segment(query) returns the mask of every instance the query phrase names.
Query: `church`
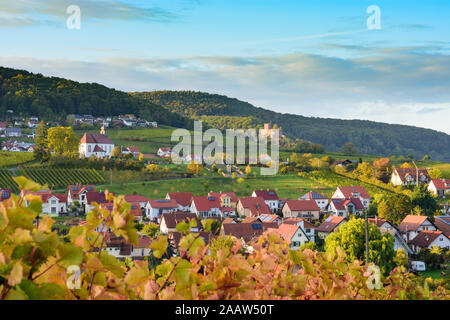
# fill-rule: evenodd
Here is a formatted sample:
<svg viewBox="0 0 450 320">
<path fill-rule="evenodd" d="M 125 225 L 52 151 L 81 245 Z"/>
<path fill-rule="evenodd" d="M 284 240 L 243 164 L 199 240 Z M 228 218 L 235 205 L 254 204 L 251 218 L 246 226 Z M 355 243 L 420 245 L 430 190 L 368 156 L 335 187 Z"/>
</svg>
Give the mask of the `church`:
<svg viewBox="0 0 450 320">
<path fill-rule="evenodd" d="M 110 157 L 112 152 L 114 148 L 114 143 L 111 139 L 107 137 L 106 132 L 104 126 L 101 129 L 100 133 L 85 133 L 80 142 L 79 151 L 80 157 L 84 157 L 88 158 L 93 155 L 98 158 L 102 159 L 106 157 Z"/>
</svg>

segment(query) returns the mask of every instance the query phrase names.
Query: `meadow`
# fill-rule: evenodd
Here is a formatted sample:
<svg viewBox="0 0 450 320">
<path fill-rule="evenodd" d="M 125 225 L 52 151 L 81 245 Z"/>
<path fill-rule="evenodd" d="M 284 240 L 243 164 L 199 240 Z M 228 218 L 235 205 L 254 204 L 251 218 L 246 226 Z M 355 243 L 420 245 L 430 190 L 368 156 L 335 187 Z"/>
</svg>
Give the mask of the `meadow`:
<svg viewBox="0 0 450 320">
<path fill-rule="evenodd" d="M 34 154 L 29 152 L 16 152 L 0 151 L 0 167 L 8 167 L 15 166 L 26 163 L 34 160 Z"/>
</svg>

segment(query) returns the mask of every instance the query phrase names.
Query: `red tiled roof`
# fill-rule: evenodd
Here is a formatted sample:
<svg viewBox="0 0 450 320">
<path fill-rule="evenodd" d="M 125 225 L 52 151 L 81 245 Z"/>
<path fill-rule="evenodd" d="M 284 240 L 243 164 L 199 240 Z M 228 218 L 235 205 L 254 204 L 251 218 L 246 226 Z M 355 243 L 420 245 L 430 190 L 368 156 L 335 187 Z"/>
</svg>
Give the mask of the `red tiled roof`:
<svg viewBox="0 0 450 320">
<path fill-rule="evenodd" d="M 68 192 L 71 196 L 73 198 L 77 198 L 79 194 L 80 193 L 84 190 L 89 189 L 91 189 L 87 191 L 95 191 L 95 186 L 93 185 L 69 185 L 68 188 Z"/>
<path fill-rule="evenodd" d="M 325 232 L 329 233 L 331 232 L 340 224 L 345 220 L 348 220 L 344 217 L 334 216 L 330 216 L 332 217 L 328 217 L 316 230 L 318 232 Z"/>
<path fill-rule="evenodd" d="M 85 133 L 82 138 L 80 142 L 81 143 L 100 144 L 114 144 L 112 140 L 106 136 L 101 134 L 95 133 Z"/>
<path fill-rule="evenodd" d="M 435 219 L 435 224 L 437 228 L 441 231 L 448 237 L 450 237 L 450 216 L 436 216 Z"/>
<path fill-rule="evenodd" d="M 220 202 L 219 198 L 215 197 L 193 197 L 191 201 L 195 204 L 195 208 L 200 212 L 206 212 L 211 211 L 212 208 L 220 208 Z"/>
<path fill-rule="evenodd" d="M 311 223 L 305 218 L 288 218 L 283 220 L 283 224 L 290 224 L 292 225 L 297 224 L 303 221 L 303 224 L 304 228 L 314 229 L 318 228 L 316 226 Z"/>
<path fill-rule="evenodd" d="M 193 197 L 193 193 L 191 192 L 168 192 L 166 198 L 177 201 L 177 203 L 184 207 L 188 207 L 190 204 Z"/>
<path fill-rule="evenodd" d="M 131 146 L 127 147 L 128 151 L 132 153 L 140 153 L 140 149 L 138 147 L 134 146 Z"/>
<path fill-rule="evenodd" d="M 174 209 L 178 208 L 178 205 L 176 201 L 174 200 L 169 200 L 161 199 L 159 200 L 149 200 L 150 205 L 152 208 L 169 209 Z"/>
<path fill-rule="evenodd" d="M 290 243 L 292 238 L 295 234 L 299 228 L 299 226 L 290 224 L 281 224 L 278 229 L 271 229 L 281 235 L 282 238 L 288 243 Z"/>
<path fill-rule="evenodd" d="M 361 197 L 365 199 L 370 199 L 370 196 L 364 187 L 360 186 L 341 186 L 336 189 L 339 189 L 341 191 L 345 198 L 355 198 L 355 194 L 359 193 Z"/>
<path fill-rule="evenodd" d="M 433 183 L 436 188 L 436 189 L 441 190 L 450 190 L 450 179 L 434 179 L 429 183 Z"/>
<path fill-rule="evenodd" d="M 263 227 L 265 226 L 259 222 L 259 224 L 253 223 L 230 223 L 228 224 L 223 224 L 222 226 L 224 234 L 236 237 L 238 239 L 243 239 L 247 242 L 251 241 L 252 239 L 261 235 L 267 228 L 271 228 L 272 226 Z M 275 228 L 279 226 L 276 223 L 274 227 Z"/>
<path fill-rule="evenodd" d="M 381 227 L 385 222 L 389 223 L 388 221 L 384 219 L 374 218 L 368 218 L 368 222 L 375 224 L 377 227 Z"/>
<path fill-rule="evenodd" d="M 428 219 L 427 216 L 423 216 L 407 215 L 403 220 L 398 227 L 400 231 L 400 232 L 404 233 L 408 231 L 414 231 L 416 230 Z"/>
<path fill-rule="evenodd" d="M 436 231 L 422 230 L 422 231 L 418 233 L 416 237 L 412 240 L 409 242 L 414 245 L 422 248 L 430 246 L 432 242 L 438 238 L 439 236 L 443 234 L 441 231 Z"/>
<path fill-rule="evenodd" d="M 240 198 L 239 201 L 244 209 L 246 209 L 250 210 L 253 216 L 258 216 L 262 214 L 271 214 L 271 210 L 270 209 L 265 202 L 263 198 L 259 197 L 243 197 L 245 198 Z"/>
<path fill-rule="evenodd" d="M 408 175 L 412 176 L 415 181 L 416 177 L 417 169 L 415 168 L 395 168 L 394 171 L 398 173 L 398 175 L 403 182 L 404 182 L 408 180 L 406 179 Z M 419 177 L 424 176 L 426 176 L 428 179 L 429 181 L 430 177 L 427 169 L 420 168 L 418 169 L 419 173 Z"/>
<path fill-rule="evenodd" d="M 142 217 L 142 210 L 140 206 L 139 202 L 132 202 L 130 203 L 131 207 L 130 210 L 130 214 L 134 215 L 136 217 Z"/>
<path fill-rule="evenodd" d="M 149 199 L 141 195 L 126 195 L 125 197 L 125 201 L 130 203 L 133 202 L 147 202 L 151 199 Z"/>
<path fill-rule="evenodd" d="M 216 197 L 221 199 L 221 198 L 225 196 L 229 196 L 231 200 L 231 202 L 237 202 L 238 199 L 236 194 L 233 192 L 210 192 L 209 191 L 208 196 L 212 197 Z"/>
<path fill-rule="evenodd" d="M 88 191 L 86 194 L 86 201 L 89 205 L 90 204 L 93 202 L 95 202 L 99 204 L 101 203 L 105 203 L 106 201 L 105 193 L 104 192 Z"/>
<path fill-rule="evenodd" d="M 347 206 L 351 203 L 353 203 L 355 207 L 356 210 L 364 210 L 364 207 L 359 198 L 352 198 L 348 199 L 331 199 L 331 201 L 334 205 L 337 210 L 346 210 Z"/>
<path fill-rule="evenodd" d="M 279 200 L 279 198 L 277 194 L 274 190 L 254 190 L 254 194 L 255 193 L 257 197 L 260 197 L 267 201 L 270 200 Z"/>
<path fill-rule="evenodd" d="M 320 209 L 317 204 L 315 200 L 287 200 L 284 206 L 288 206 L 288 208 L 292 211 L 320 211 Z"/>
<path fill-rule="evenodd" d="M 164 220 L 167 227 L 167 228 L 171 229 L 175 229 L 176 227 L 179 223 L 184 222 L 189 223 L 189 221 L 194 220 L 196 221 L 198 229 L 202 226 L 198 219 L 196 214 L 192 213 L 170 213 L 166 214 L 163 214 L 161 220 L 161 221 Z"/>
</svg>

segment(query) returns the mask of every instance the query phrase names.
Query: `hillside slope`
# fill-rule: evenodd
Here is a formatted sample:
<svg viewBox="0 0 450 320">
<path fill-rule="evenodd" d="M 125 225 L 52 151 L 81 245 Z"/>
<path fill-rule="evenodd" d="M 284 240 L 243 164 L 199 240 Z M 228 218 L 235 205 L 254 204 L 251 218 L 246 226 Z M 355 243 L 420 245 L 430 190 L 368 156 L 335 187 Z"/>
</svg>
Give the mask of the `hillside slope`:
<svg viewBox="0 0 450 320">
<path fill-rule="evenodd" d="M 133 113 L 146 119 L 177 127 L 189 127 L 192 122 L 186 118 L 171 112 L 160 106 L 119 91 L 94 83 L 82 83 L 55 77 L 46 77 L 40 74 L 34 74 L 26 71 L 0 67 L 0 113 L 5 114 L 6 110 L 13 110 L 15 115 L 32 116 L 38 116 L 44 119 L 52 120 L 62 118 L 69 114 L 91 114 L 95 116 L 115 116 L 126 113 Z"/>
<path fill-rule="evenodd" d="M 314 118 L 290 114 L 283 114 L 256 107 L 246 102 L 220 95 L 188 91 L 156 91 L 152 92 L 135 93 L 131 95 L 141 97 L 151 102 L 165 107 L 181 115 L 196 118 L 208 119 L 209 116 L 246 117 L 251 117 L 252 122 L 256 121 L 261 124 L 268 122 L 281 126 L 285 134 L 292 138 L 298 138 L 318 143 L 325 147 L 327 151 L 339 151 L 343 144 L 350 141 L 354 143 L 358 153 L 391 156 L 405 156 L 410 154 L 420 159 L 426 154 L 430 155 L 433 159 L 443 161 L 450 161 L 450 136 L 444 133 L 433 130 L 403 125 L 394 125 L 369 121 L 357 120 L 346 120 Z"/>
</svg>

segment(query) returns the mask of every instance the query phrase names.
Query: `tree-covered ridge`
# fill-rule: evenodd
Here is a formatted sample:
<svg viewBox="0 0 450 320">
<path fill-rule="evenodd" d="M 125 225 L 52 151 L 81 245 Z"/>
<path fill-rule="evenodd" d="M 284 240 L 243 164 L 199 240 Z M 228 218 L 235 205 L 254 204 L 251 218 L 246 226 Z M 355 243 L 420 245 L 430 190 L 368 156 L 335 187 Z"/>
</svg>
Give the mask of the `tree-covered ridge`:
<svg viewBox="0 0 450 320">
<path fill-rule="evenodd" d="M 7 110 L 12 110 L 15 115 L 34 116 L 50 120 L 65 119 L 67 114 L 89 114 L 95 116 L 114 116 L 133 113 L 143 118 L 160 123 L 180 127 L 190 126 L 190 121 L 155 104 L 129 95 L 129 94 L 94 83 L 82 83 L 55 77 L 46 77 L 40 74 L 34 74 L 26 71 L 0 67 L 0 113 L 5 114 Z"/>
<path fill-rule="evenodd" d="M 410 154 L 420 159 L 427 154 L 436 160 L 450 161 L 450 136 L 444 133 L 433 130 L 403 125 L 396 125 L 360 120 L 344 120 L 306 117 L 298 115 L 282 114 L 256 107 L 246 102 L 215 94 L 187 91 L 158 91 L 133 94 L 144 98 L 152 102 L 163 106 L 179 114 L 191 117 L 205 116 L 219 116 L 252 117 L 261 123 L 269 122 L 278 124 L 286 135 L 292 138 L 304 139 L 324 146 L 327 151 L 340 151 L 342 146 L 349 141 L 355 145 L 357 153 L 364 154 L 373 154 L 387 156 L 405 156 Z"/>
</svg>

